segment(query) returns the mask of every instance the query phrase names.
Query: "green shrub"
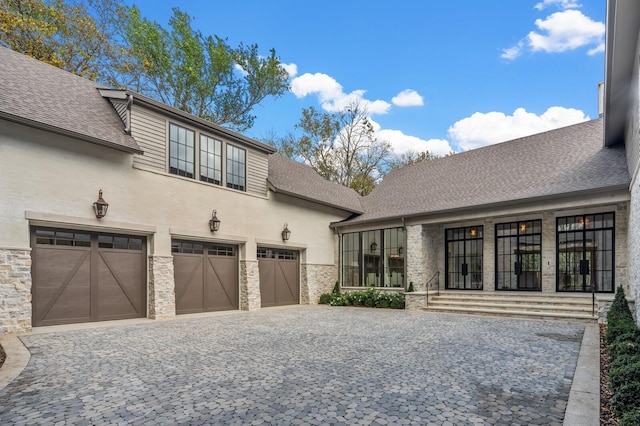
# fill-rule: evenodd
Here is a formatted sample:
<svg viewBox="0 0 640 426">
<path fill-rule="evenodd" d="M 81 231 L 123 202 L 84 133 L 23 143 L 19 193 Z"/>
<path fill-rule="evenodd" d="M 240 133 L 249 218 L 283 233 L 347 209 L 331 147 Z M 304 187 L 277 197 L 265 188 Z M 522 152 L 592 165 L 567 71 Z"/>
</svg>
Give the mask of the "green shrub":
<svg viewBox="0 0 640 426">
<path fill-rule="evenodd" d="M 348 300 L 348 299 L 345 294 L 341 294 L 337 295 L 333 295 L 333 297 L 330 303 L 331 306 L 345 306 L 349 305 Z"/>
<path fill-rule="evenodd" d="M 640 408 L 634 408 L 629 411 L 625 412 L 620 419 L 618 426 L 635 426 L 640 425 Z"/>
<path fill-rule="evenodd" d="M 614 358 L 611 359 L 610 365 L 610 369 L 617 369 L 626 365 L 630 365 L 640 361 L 640 354 L 637 352 L 638 348 L 636 344 L 629 343 L 624 346 L 620 346 L 627 349 L 621 349 Z"/>
<path fill-rule="evenodd" d="M 391 296 L 390 304 L 390 308 L 397 309 L 404 309 L 405 307 L 405 297 L 404 293 L 395 293 L 389 296 Z"/>
<path fill-rule="evenodd" d="M 327 293 L 323 293 L 325 294 L 321 294 L 319 301 L 320 304 L 330 304 L 333 298 L 333 294 Z"/>
<path fill-rule="evenodd" d="M 414 286 L 412 280 L 409 284 L 409 286 L 407 290 L 407 292 L 415 292 Z"/>
<path fill-rule="evenodd" d="M 389 308 L 390 306 L 390 299 L 386 297 L 384 296 L 386 295 L 381 295 L 376 301 L 375 303 L 375 307 L 378 308 Z"/>
<path fill-rule="evenodd" d="M 634 382 L 624 383 L 617 388 L 611 399 L 611 405 L 614 411 L 619 418 L 625 414 L 625 411 L 635 408 L 640 408 L 640 382 L 636 381 Z M 636 426 L 640 423 L 635 423 Z"/>
<path fill-rule="evenodd" d="M 341 290 L 340 286 L 339 281 L 336 281 L 334 287 L 332 291 L 332 294 L 337 295 L 341 294 Z"/>
<path fill-rule="evenodd" d="M 640 382 L 640 362 L 634 362 L 634 363 L 626 365 L 621 366 L 610 370 L 610 382 L 613 393 L 615 394 L 620 386 L 633 382 Z"/>
</svg>

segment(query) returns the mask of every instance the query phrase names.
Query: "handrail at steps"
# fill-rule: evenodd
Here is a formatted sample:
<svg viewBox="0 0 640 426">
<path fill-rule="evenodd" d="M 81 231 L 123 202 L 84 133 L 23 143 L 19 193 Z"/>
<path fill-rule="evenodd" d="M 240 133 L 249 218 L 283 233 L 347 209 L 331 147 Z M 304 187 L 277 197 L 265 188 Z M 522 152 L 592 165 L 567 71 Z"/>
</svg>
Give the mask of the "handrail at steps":
<svg viewBox="0 0 640 426">
<path fill-rule="evenodd" d="M 437 285 L 436 290 L 437 288 L 437 293 L 439 296 L 439 278 L 440 272 L 438 271 L 427 281 L 426 286 L 426 307 L 428 307 L 429 299 L 429 288 L 432 282 L 436 277 L 437 279 Z"/>
</svg>

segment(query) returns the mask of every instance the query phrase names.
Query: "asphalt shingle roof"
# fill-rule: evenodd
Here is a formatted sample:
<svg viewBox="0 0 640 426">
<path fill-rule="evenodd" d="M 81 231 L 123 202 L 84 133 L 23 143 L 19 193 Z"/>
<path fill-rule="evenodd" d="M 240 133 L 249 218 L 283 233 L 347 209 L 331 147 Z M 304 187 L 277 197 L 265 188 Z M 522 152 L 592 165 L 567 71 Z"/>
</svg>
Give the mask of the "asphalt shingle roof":
<svg viewBox="0 0 640 426">
<path fill-rule="evenodd" d="M 134 138 L 124 132 L 124 125 L 109 101 L 103 98 L 97 89 L 103 87 L 96 83 L 0 46 L 0 117 L 47 130 L 69 135 L 99 144 L 130 152 L 142 153 Z"/>
<path fill-rule="evenodd" d="M 630 183 L 624 147 L 604 148 L 602 118 L 434 160 L 422 162 L 393 170 L 370 195 L 362 199 L 364 214 L 353 219 L 349 223 L 380 219 L 442 212 L 465 208 L 536 199 L 624 186 Z"/>
<path fill-rule="evenodd" d="M 362 198 L 356 191 L 325 179 L 309 166 L 302 164 L 278 154 L 271 154 L 269 158 L 269 166 L 268 181 L 273 192 L 281 193 L 333 207 L 354 213 L 363 213 L 362 207 L 360 203 Z"/>
</svg>

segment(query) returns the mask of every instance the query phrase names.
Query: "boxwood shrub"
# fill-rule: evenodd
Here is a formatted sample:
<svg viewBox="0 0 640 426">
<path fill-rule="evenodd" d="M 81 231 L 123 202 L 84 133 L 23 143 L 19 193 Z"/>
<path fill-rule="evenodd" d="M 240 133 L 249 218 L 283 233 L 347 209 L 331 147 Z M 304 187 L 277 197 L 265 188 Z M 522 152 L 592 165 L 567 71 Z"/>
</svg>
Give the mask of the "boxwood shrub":
<svg viewBox="0 0 640 426">
<path fill-rule="evenodd" d="M 355 291 L 344 293 L 337 292 L 327 293 L 320 295 L 320 304 L 329 304 L 332 306 L 358 306 L 382 308 L 404 309 L 405 305 L 405 297 L 403 292 L 381 292 L 373 288 L 361 291 Z"/>
<path fill-rule="evenodd" d="M 611 367 L 609 377 L 610 384 L 613 395 L 611 403 L 614 412 L 620 420 L 619 426 L 640 424 L 640 332 L 633 318 L 623 291 L 620 286 L 616 292 L 614 300 L 607 315 L 607 324 L 606 340 L 611 360 Z"/>
</svg>

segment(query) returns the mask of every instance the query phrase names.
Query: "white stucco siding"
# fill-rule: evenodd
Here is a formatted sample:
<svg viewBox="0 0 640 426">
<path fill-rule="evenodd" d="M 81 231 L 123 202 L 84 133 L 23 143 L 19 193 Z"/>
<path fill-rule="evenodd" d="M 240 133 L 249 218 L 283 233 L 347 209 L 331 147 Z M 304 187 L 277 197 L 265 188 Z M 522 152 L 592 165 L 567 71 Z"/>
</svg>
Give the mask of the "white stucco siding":
<svg viewBox="0 0 640 426">
<path fill-rule="evenodd" d="M 24 217 L 27 212 L 35 212 L 38 223 L 51 219 L 61 226 L 79 224 L 83 227 L 129 231 L 150 235 L 150 255 L 170 255 L 172 233 L 197 239 L 234 241 L 242 244 L 241 255 L 244 259 L 256 259 L 256 241 L 270 242 L 299 249 L 303 252 L 304 262 L 312 264 L 334 264 L 334 235 L 328 226 L 330 222 L 344 219 L 348 213 L 285 196 L 258 196 L 167 174 L 132 168 L 132 156 L 115 150 L 32 129 L 21 125 L 3 122 L 0 128 L 0 161 L 2 196 L 0 203 L 0 246 L 29 248 L 29 221 Z M 97 198 L 99 188 L 104 191 L 103 197 L 110 204 L 107 216 L 100 220 L 95 218 L 92 205 Z M 222 222 L 219 232 L 211 234 L 208 223 L 214 209 Z M 286 221 L 292 231 L 291 240 L 286 244 L 282 243 L 281 232 Z"/>
<path fill-rule="evenodd" d="M 640 225 L 640 179 L 640 106 L 640 42 L 636 47 L 636 52 L 632 83 L 630 100 L 629 120 L 627 124 L 625 146 L 627 153 L 630 174 L 632 179 L 630 190 L 631 194 L 631 201 L 629 207 L 629 218 L 627 248 L 628 252 L 627 271 L 629 291 L 627 297 L 636 301 L 640 300 Z M 640 303 L 635 303 L 636 318 L 640 320 Z"/>
</svg>

